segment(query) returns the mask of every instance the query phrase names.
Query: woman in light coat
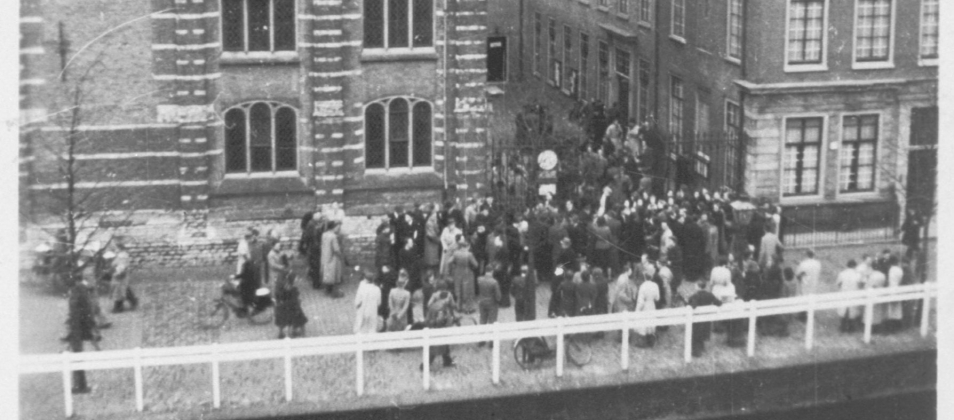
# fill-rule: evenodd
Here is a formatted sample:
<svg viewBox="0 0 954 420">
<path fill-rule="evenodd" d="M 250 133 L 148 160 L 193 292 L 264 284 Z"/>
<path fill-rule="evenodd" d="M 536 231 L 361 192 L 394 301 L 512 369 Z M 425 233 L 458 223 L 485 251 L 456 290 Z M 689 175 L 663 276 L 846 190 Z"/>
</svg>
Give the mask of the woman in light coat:
<svg viewBox="0 0 954 420">
<path fill-rule="evenodd" d="M 458 243 L 457 248 L 450 260 L 448 264 L 450 275 L 453 280 L 454 289 L 454 294 L 462 311 L 466 313 L 471 313 L 476 311 L 476 291 L 474 270 L 479 265 L 470 250 L 469 244 L 462 238 Z"/>
<path fill-rule="evenodd" d="M 408 318 L 407 313 L 410 307 L 411 297 L 410 291 L 406 290 L 409 280 L 408 272 L 402 269 L 398 277 L 397 287 L 391 289 L 388 299 L 389 307 L 390 311 L 387 323 L 387 331 L 401 331 L 405 330 L 408 324 Z"/>
<path fill-rule="evenodd" d="M 660 300 L 660 293 L 659 286 L 644 274 L 641 279 L 638 279 L 640 282 L 637 294 L 635 312 L 649 312 L 656 311 L 657 302 Z M 653 347 L 656 340 L 655 332 L 656 326 L 646 326 L 644 327 L 638 327 L 634 329 L 638 346 Z"/>
<path fill-rule="evenodd" d="M 357 289 L 355 300 L 355 318 L 353 330 L 355 334 L 369 334 L 378 332 L 378 309 L 381 303 L 381 292 L 379 286 L 372 281 L 373 274 L 366 272 Z"/>
<path fill-rule="evenodd" d="M 444 228 L 440 238 L 443 251 L 440 263 L 440 275 L 449 275 L 449 264 L 457 248 L 458 239 L 463 233 L 456 225 L 456 220 L 451 217 L 448 221 L 448 225 Z"/>
<path fill-rule="evenodd" d="M 899 301 L 893 302 L 887 304 L 886 316 L 885 333 L 891 333 L 896 332 L 902 328 L 903 314 L 903 303 Z M 904 274 L 897 256 L 891 255 L 888 260 L 888 264 L 887 287 L 892 288 L 896 288 L 901 286 Z"/>
</svg>

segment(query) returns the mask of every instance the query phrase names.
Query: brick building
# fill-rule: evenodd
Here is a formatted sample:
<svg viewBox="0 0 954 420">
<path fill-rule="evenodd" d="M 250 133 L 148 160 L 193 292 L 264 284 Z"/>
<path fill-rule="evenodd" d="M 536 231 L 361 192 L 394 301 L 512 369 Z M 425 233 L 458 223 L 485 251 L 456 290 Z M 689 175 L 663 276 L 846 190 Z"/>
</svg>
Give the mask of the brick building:
<svg viewBox="0 0 954 420">
<path fill-rule="evenodd" d="M 249 225 L 278 229 L 286 238 L 297 236 L 296 219 L 319 204 L 342 203 L 347 215 L 345 230 L 356 243 L 364 242 L 378 220 L 371 219 L 395 205 L 431 202 L 482 190 L 484 169 L 487 0 L 140 0 L 128 2 L 23 0 L 21 11 L 21 201 L 24 214 L 40 215 L 31 223 L 23 222 L 23 243 L 45 240 L 39 227 L 54 222 L 42 214 L 56 207 L 51 200 L 66 187 L 58 168 L 70 133 L 76 133 L 74 160 L 84 170 L 76 189 L 97 198 L 90 206 L 100 209 L 135 209 L 131 219 L 125 216 L 115 232 L 136 238 L 138 246 L 164 250 L 166 263 L 216 261 L 226 257 L 241 229 Z M 81 118 L 63 110 L 81 109 Z"/>
<path fill-rule="evenodd" d="M 627 116 L 638 121 L 654 118 L 673 140 L 684 143 L 745 132 L 746 142 L 739 182 L 752 197 L 781 205 L 794 222 L 817 226 L 849 218 L 858 223 L 901 223 L 897 215 L 911 200 L 932 202 L 937 136 L 937 0 L 834 0 L 524 0 L 515 36 L 522 38 L 521 64 L 527 84 L 543 85 L 566 98 L 566 107 L 575 100 L 600 100 L 608 105 L 617 103 Z M 709 156 L 692 156 L 707 163 Z"/>
</svg>

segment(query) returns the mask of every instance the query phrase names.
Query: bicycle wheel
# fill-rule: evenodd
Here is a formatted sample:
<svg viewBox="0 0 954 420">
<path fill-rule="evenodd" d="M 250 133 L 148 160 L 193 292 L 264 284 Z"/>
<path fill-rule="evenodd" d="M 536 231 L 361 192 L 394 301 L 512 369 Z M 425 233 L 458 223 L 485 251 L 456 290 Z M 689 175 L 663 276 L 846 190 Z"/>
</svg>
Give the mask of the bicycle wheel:
<svg viewBox="0 0 954 420">
<path fill-rule="evenodd" d="M 230 308 L 221 301 L 216 300 L 207 305 L 203 305 L 199 310 L 199 321 L 202 328 L 208 329 L 219 328 L 225 323 L 229 316 Z"/>
<path fill-rule="evenodd" d="M 565 347 L 567 359 L 568 359 L 576 366 L 580 367 L 589 363 L 592 358 L 592 351 L 590 347 L 575 340 L 570 339 L 565 341 Z"/>
<path fill-rule="evenodd" d="M 540 342 L 541 338 L 531 337 L 526 338 L 522 338 L 515 342 L 513 351 L 515 360 L 522 369 L 527 370 L 537 367 L 541 364 L 543 358 L 538 353 L 541 346 L 546 344 Z"/>
<path fill-rule="evenodd" d="M 260 325 L 268 323 L 272 321 L 274 317 L 274 305 L 270 305 L 270 306 L 257 312 L 252 312 L 249 316 L 249 323 L 256 325 Z"/>
</svg>

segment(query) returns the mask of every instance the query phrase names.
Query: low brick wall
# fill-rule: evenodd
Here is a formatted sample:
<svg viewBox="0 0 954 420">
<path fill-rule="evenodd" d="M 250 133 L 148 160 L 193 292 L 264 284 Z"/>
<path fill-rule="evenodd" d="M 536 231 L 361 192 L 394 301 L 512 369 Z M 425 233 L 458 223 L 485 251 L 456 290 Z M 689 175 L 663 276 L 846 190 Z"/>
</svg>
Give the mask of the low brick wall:
<svg viewBox="0 0 954 420">
<path fill-rule="evenodd" d="M 198 223 L 194 215 L 179 212 L 144 216 L 127 226 L 104 229 L 97 233 L 96 239 L 105 244 L 110 236 L 121 237 L 128 246 L 133 265 L 139 267 L 177 267 L 234 264 L 237 257 L 236 253 L 239 239 L 250 226 L 258 229 L 262 235 L 273 229 L 281 239 L 279 245 L 283 251 L 291 255 L 296 255 L 301 232 L 299 218 L 259 220 L 243 220 L 231 221 L 220 218 L 210 218 Z M 345 218 L 342 225 L 343 247 L 350 264 L 365 266 L 373 264 L 374 254 L 374 231 L 383 218 L 379 217 L 358 216 Z M 32 227 L 27 229 L 26 241 L 21 242 L 21 267 L 30 268 L 34 260 L 32 250 L 38 245 L 51 239 L 46 232 L 49 228 Z"/>
</svg>

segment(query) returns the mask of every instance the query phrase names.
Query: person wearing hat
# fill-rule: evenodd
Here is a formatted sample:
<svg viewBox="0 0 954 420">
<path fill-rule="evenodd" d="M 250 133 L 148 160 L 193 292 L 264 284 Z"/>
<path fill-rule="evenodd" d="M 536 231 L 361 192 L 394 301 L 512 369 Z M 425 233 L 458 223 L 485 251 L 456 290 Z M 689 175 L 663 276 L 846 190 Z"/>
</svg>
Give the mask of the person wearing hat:
<svg viewBox="0 0 954 420">
<path fill-rule="evenodd" d="M 483 275 L 477 279 L 477 287 L 478 291 L 477 295 L 479 311 L 479 320 L 481 325 L 486 324 L 492 324 L 497 322 L 498 312 L 498 304 L 502 299 L 501 289 L 497 281 L 493 276 L 494 271 L 492 266 L 488 266 L 485 270 Z"/>
<path fill-rule="evenodd" d="M 120 242 L 115 245 L 117 250 L 116 255 L 113 261 L 113 271 L 111 296 L 114 303 L 112 313 L 120 313 L 124 311 L 124 303 L 128 300 L 130 304 L 130 310 L 135 310 L 138 305 L 138 299 L 130 286 L 129 269 L 130 257 L 126 249 L 126 245 Z"/>
</svg>

